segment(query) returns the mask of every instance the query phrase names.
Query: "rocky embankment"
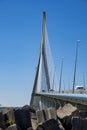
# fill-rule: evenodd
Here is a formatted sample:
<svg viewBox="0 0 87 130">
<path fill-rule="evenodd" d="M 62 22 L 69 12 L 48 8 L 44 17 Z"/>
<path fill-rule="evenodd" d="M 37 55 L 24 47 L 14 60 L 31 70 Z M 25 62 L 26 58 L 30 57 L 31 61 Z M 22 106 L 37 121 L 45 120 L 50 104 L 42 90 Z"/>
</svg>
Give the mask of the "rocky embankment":
<svg viewBox="0 0 87 130">
<path fill-rule="evenodd" d="M 49 108 L 45 110 L 35 110 L 29 106 L 27 105 L 21 108 L 6 108 L 2 110 L 0 110 L 0 130 L 87 130 L 87 111 L 81 111 L 79 110 L 75 107 L 70 104 L 65 104 L 64 106 L 57 109 L 57 110 L 54 108 Z"/>
</svg>

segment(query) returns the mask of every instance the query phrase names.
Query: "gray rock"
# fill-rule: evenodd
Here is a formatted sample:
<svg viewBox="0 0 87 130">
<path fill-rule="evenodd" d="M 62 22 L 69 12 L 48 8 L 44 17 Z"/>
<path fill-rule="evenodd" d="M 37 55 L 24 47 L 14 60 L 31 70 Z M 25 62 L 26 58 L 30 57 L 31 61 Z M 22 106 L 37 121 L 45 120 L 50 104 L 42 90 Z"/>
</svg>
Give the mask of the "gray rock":
<svg viewBox="0 0 87 130">
<path fill-rule="evenodd" d="M 53 119 L 57 119 L 57 113 L 55 108 L 51 107 L 52 108 L 49 108 L 45 110 L 40 110 L 36 111 L 36 115 L 38 124 L 45 122 L 46 120 Z"/>
<path fill-rule="evenodd" d="M 32 117 L 31 122 L 31 123 L 33 130 L 36 130 L 38 125 L 37 121 L 38 120 L 34 118 L 34 120 Z"/>
<path fill-rule="evenodd" d="M 31 126 L 30 128 L 26 129 L 29 130 L 33 130 Z"/>
<path fill-rule="evenodd" d="M 6 129 L 4 130 L 18 130 L 16 124 L 14 124 L 10 126 Z"/>
<path fill-rule="evenodd" d="M 31 122 L 32 128 L 33 130 L 37 130 L 36 129 L 38 125 L 37 121 L 36 112 L 34 111 L 30 113 L 31 118 Z"/>
<path fill-rule="evenodd" d="M 46 118 L 45 111 L 43 110 L 38 110 L 36 111 L 37 123 L 39 124 L 45 122 Z"/>
<path fill-rule="evenodd" d="M 55 108 L 53 107 L 51 107 L 45 110 L 46 120 L 53 119 L 57 119 L 57 112 Z"/>
<path fill-rule="evenodd" d="M 58 125 L 60 129 L 65 130 L 61 122 L 60 121 L 59 119 L 58 121 Z"/>
<path fill-rule="evenodd" d="M 76 107 L 75 107 L 70 104 L 65 104 L 65 105 L 57 110 L 57 115 L 61 122 L 62 122 L 63 126 L 66 130 L 71 130 L 72 126 L 71 122 L 72 118 L 72 116 L 78 115 L 78 111 Z"/>
<path fill-rule="evenodd" d="M 57 121 L 55 119 L 51 119 L 47 121 L 46 121 L 37 127 L 37 130 L 63 130 L 59 128 L 58 125 Z"/>
<path fill-rule="evenodd" d="M 79 111 L 79 116 L 82 118 L 87 118 L 87 111 Z"/>
<path fill-rule="evenodd" d="M 66 130 L 71 130 L 72 126 L 71 122 L 72 118 L 72 116 L 67 116 L 62 119 L 61 120 L 62 124 L 65 129 Z"/>
<path fill-rule="evenodd" d="M 57 116 L 61 119 L 62 119 L 67 116 L 69 116 L 76 112 L 77 110 L 78 109 L 70 104 L 65 104 L 64 106 L 59 108 L 57 111 Z"/>
<path fill-rule="evenodd" d="M 6 108 L 4 109 L 3 109 L 2 113 L 3 113 L 5 125 L 7 127 L 15 123 L 14 110 L 13 108 Z"/>
<path fill-rule="evenodd" d="M 1 127 L 0 130 L 3 130 Z"/>
<path fill-rule="evenodd" d="M 4 117 L 1 111 L 0 113 L 0 128 L 3 128 L 4 130 L 5 126 Z"/>
<path fill-rule="evenodd" d="M 27 105 L 24 106 L 20 109 L 16 109 L 14 112 L 15 118 L 15 122 L 17 125 L 18 126 L 23 130 L 27 130 L 28 128 L 32 127 L 31 124 L 31 112 L 35 113 L 35 110 L 31 107 Z"/>
<path fill-rule="evenodd" d="M 22 130 L 26 130 L 27 128 L 31 127 L 30 113 L 28 110 L 18 109 L 19 110 L 15 110 L 14 115 L 15 113 L 15 122 Z"/>
<path fill-rule="evenodd" d="M 87 119 L 85 119 L 87 118 L 83 119 L 77 117 L 73 117 L 72 120 L 72 130 L 87 130 Z"/>
</svg>

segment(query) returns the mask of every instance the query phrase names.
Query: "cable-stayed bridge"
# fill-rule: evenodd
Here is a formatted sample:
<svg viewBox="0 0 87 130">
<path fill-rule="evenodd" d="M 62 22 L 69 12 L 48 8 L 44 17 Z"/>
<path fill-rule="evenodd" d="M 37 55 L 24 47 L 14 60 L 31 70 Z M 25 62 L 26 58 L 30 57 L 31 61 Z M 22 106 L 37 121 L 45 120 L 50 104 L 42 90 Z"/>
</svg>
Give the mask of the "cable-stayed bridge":
<svg viewBox="0 0 87 130">
<path fill-rule="evenodd" d="M 58 88 L 57 89 L 56 91 L 56 87 L 59 87 L 58 86 L 58 82 L 56 77 L 56 73 L 52 56 L 50 47 L 47 33 L 46 24 L 46 14 L 47 13 L 43 12 L 42 19 L 42 33 L 40 46 L 40 50 L 38 62 L 36 72 L 33 88 L 31 98 L 30 104 L 31 106 L 39 109 L 39 108 L 41 109 L 46 108 L 51 106 L 55 106 L 56 108 L 63 104 L 67 102 L 70 102 L 74 104 L 85 105 L 87 105 L 87 95 L 85 94 L 62 94 L 57 92 L 58 89 L 61 90 Z"/>
</svg>

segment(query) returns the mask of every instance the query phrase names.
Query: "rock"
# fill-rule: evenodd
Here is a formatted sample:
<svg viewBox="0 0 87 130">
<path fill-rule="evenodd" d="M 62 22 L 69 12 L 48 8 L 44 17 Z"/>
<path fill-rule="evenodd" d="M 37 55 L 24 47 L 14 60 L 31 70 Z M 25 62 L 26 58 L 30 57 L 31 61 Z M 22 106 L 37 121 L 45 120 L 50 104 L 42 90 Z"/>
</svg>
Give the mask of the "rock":
<svg viewBox="0 0 87 130">
<path fill-rule="evenodd" d="M 79 116 L 82 118 L 87 118 L 87 111 L 79 111 Z"/>
<path fill-rule="evenodd" d="M 65 104 L 63 107 L 58 109 L 57 111 L 57 115 L 61 122 L 63 126 L 66 130 L 71 130 L 72 126 L 71 122 L 72 118 L 72 116 L 80 115 L 79 114 L 79 113 L 76 107 L 75 107 L 70 104 Z"/>
<path fill-rule="evenodd" d="M 7 115 L 8 118 L 13 121 L 13 124 L 15 122 L 14 111 L 14 109 L 12 108 L 7 108 L 3 110 L 3 115 Z"/>
<path fill-rule="evenodd" d="M 14 109 L 12 108 L 5 108 L 1 110 L 0 115 L 0 127 L 4 129 L 11 125 L 15 123 L 14 113 Z"/>
<path fill-rule="evenodd" d="M 87 130 L 87 119 L 86 118 L 82 119 L 77 117 L 73 117 L 72 120 L 72 130 Z"/>
<path fill-rule="evenodd" d="M 4 117 L 1 111 L 0 114 L 0 128 L 4 128 L 2 129 L 6 128 L 5 125 Z"/>
<path fill-rule="evenodd" d="M 27 128 L 31 127 L 31 125 L 30 114 L 28 110 L 18 109 L 19 110 L 15 110 L 14 115 L 15 113 L 15 122 L 22 130 L 26 130 Z"/>
<path fill-rule="evenodd" d="M 36 130 L 37 126 L 38 126 L 36 114 L 36 111 L 31 111 L 30 115 L 31 119 L 31 125 L 33 130 Z"/>
<path fill-rule="evenodd" d="M 36 111 L 37 123 L 39 124 L 45 122 L 46 118 L 45 111 L 43 110 L 38 110 Z"/>
<path fill-rule="evenodd" d="M 10 126 L 6 129 L 4 130 L 18 130 L 16 124 L 14 124 Z"/>
<path fill-rule="evenodd" d="M 3 130 L 1 127 L 0 130 Z"/>
<path fill-rule="evenodd" d="M 33 130 L 31 126 L 30 128 L 26 129 L 29 130 Z"/>
<path fill-rule="evenodd" d="M 67 130 L 71 130 L 72 126 L 71 121 L 72 120 L 72 116 L 67 116 L 65 117 L 61 120 L 61 121 L 63 125 L 63 127 Z"/>
<path fill-rule="evenodd" d="M 5 124 L 6 128 L 7 127 L 15 123 L 14 110 L 13 108 L 7 108 L 3 109 L 2 113 L 3 113 Z"/>
<path fill-rule="evenodd" d="M 77 110 L 78 109 L 70 104 L 65 104 L 64 106 L 59 108 L 57 111 L 57 116 L 61 119 L 62 119 L 67 116 L 69 116 L 76 112 Z"/>
<path fill-rule="evenodd" d="M 35 110 L 29 106 L 27 105 L 23 106 L 22 108 L 18 109 L 17 108 L 14 112 L 15 118 L 15 122 L 22 130 L 26 130 L 31 127 L 32 127 L 31 124 L 31 112 L 35 112 Z"/>
<path fill-rule="evenodd" d="M 57 119 L 57 112 L 55 108 L 53 107 L 51 107 L 45 110 L 46 120 L 53 119 Z"/>
<path fill-rule="evenodd" d="M 51 107 L 52 108 L 49 108 L 45 110 L 40 110 L 36 111 L 37 122 L 40 123 L 42 123 L 46 121 L 46 120 L 53 119 L 57 119 L 57 114 L 56 109 Z"/>
<path fill-rule="evenodd" d="M 60 129 L 65 130 L 61 122 L 60 121 L 59 119 L 58 121 L 58 125 Z"/>
<path fill-rule="evenodd" d="M 43 123 L 37 127 L 37 130 L 63 130 L 58 127 L 58 122 L 54 119 L 49 119 L 51 120 L 48 120 Z"/>
<path fill-rule="evenodd" d="M 33 130 L 36 130 L 38 125 L 37 120 L 38 119 L 33 118 L 35 119 L 31 119 L 31 123 Z"/>
<path fill-rule="evenodd" d="M 30 106 L 28 105 L 26 105 L 22 107 L 22 109 L 27 110 L 28 110 L 33 113 L 35 113 L 37 111 Z"/>
<path fill-rule="evenodd" d="M 64 130 L 64 128 L 63 128 L 62 124 L 59 122 L 59 120 L 57 120 L 57 112 L 56 112 L 56 109 L 51 107 L 51 108 L 49 108 L 45 110 L 38 110 L 38 111 L 36 111 L 37 123 L 38 124 L 37 130 L 44 130 L 45 128 L 43 128 L 43 125 L 45 127 L 45 126 L 50 124 L 53 129 L 54 126 L 53 125 L 55 124 L 55 122 L 57 122 L 57 129 L 59 129 L 59 128 L 61 129 Z M 48 130 L 48 127 L 46 128 Z M 59 125 L 59 127 L 58 126 Z M 52 124 L 51 124 L 52 123 Z M 54 124 L 53 123 L 54 123 Z M 50 127 L 50 126 L 49 126 Z M 50 128 L 51 129 L 51 128 Z M 56 128 L 55 129 L 56 129 Z M 35 130 L 35 129 L 34 130 Z"/>
</svg>

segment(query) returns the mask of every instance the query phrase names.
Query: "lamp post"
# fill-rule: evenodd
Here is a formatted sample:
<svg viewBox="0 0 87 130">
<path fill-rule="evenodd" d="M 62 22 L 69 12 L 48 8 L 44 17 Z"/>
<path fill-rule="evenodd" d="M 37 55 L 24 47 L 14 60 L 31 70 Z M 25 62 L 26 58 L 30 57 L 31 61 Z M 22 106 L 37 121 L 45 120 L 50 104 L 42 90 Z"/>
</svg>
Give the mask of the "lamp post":
<svg viewBox="0 0 87 130">
<path fill-rule="evenodd" d="M 80 40 L 77 40 L 76 45 L 76 52 L 75 61 L 74 72 L 73 85 L 73 91 L 72 91 L 74 94 L 74 90 L 76 79 L 76 71 L 77 63 L 78 51 L 78 45 L 80 42 Z"/>
</svg>

